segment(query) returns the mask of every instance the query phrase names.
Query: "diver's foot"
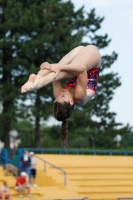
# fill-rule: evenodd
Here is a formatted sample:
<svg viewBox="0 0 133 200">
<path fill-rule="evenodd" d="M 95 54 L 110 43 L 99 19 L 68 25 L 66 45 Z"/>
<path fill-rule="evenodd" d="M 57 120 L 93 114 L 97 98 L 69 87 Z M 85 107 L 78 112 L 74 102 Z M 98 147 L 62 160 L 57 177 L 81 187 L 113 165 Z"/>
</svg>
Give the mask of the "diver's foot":
<svg viewBox="0 0 133 200">
<path fill-rule="evenodd" d="M 36 76 L 35 74 L 31 74 L 29 77 L 28 81 L 23 85 L 21 89 L 21 93 L 24 93 L 29 91 L 30 90 L 35 88 L 34 85 L 34 83 Z"/>
</svg>

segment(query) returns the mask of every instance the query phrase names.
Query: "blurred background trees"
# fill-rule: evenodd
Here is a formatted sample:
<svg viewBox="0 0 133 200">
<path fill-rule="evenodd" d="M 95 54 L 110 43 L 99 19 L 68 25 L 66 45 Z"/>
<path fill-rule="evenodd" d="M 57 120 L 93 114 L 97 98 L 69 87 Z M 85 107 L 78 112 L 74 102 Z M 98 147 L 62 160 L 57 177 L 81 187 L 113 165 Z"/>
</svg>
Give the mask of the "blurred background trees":
<svg viewBox="0 0 133 200">
<path fill-rule="evenodd" d="M 93 44 L 97 46 L 99 50 L 103 49 L 109 45 L 111 41 L 107 34 L 103 35 L 98 34 L 98 30 L 102 27 L 102 22 L 105 18 L 96 15 L 95 9 L 86 12 L 83 6 L 75 12 L 73 3 L 71 1 L 55 0 L 35 0 L 20 0 L 14 1 L 6 0 L 1 0 L 0 3 L 0 109 L 0 139 L 4 142 L 6 147 L 9 147 L 9 131 L 16 128 L 20 134 L 21 142 L 20 147 L 60 147 L 60 126 L 55 124 L 51 120 L 51 127 L 47 126 L 47 121 L 53 114 L 53 97 L 51 84 L 36 91 L 32 91 L 25 94 L 20 94 L 21 87 L 27 79 L 30 73 L 36 73 L 39 69 L 40 64 L 46 61 L 52 63 L 58 62 L 65 54 L 78 45 L 84 45 Z M 110 148 L 114 147 L 115 143 L 113 139 L 117 133 L 123 136 L 123 138 L 127 138 L 126 142 L 120 142 L 125 148 L 128 144 L 132 145 L 133 141 L 132 137 L 133 133 L 132 129 L 129 125 L 123 126 L 118 126 L 119 124 L 115 119 L 116 113 L 109 110 L 109 103 L 113 98 L 115 89 L 121 85 L 120 76 L 111 70 L 111 67 L 116 60 L 118 56 L 116 52 L 112 52 L 112 55 L 102 55 L 102 66 L 99 79 L 98 90 L 94 98 L 82 108 L 76 107 L 69 124 L 69 146 L 72 148 L 86 148 L 90 147 L 105 148 Z"/>
</svg>

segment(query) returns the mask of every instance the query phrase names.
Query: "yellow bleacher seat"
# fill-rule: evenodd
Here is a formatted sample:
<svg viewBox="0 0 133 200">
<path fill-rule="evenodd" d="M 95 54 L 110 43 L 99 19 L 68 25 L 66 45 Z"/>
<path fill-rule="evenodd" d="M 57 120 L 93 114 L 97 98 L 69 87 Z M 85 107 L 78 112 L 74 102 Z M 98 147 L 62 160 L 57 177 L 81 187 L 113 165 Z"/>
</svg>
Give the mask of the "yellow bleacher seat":
<svg viewBox="0 0 133 200">
<path fill-rule="evenodd" d="M 59 167 L 66 171 L 67 175 L 67 186 L 64 186 L 64 174 L 60 171 L 47 164 L 46 165 L 46 172 L 44 172 L 44 163 L 42 160 L 38 160 L 37 171 L 37 183 L 38 187 L 36 188 L 31 187 L 31 193 L 34 197 L 34 200 L 51 200 L 74 199 L 82 198 L 88 196 L 90 200 L 116 200 L 120 197 L 129 197 L 133 196 L 133 158 L 130 156 L 110 156 L 72 155 L 66 155 L 38 154 L 39 157 L 46 160 Z M 0 186 L 5 179 L 8 182 L 13 196 L 13 200 L 19 200 L 17 191 L 13 189 L 16 178 L 11 175 L 7 176 L 4 175 L 4 170 L 0 167 Z M 25 200 L 28 200 L 26 193 L 25 194 Z"/>
<path fill-rule="evenodd" d="M 64 169 L 67 173 L 68 181 L 68 185 L 69 189 L 70 189 L 78 194 L 78 198 L 79 197 L 89 196 L 89 200 L 116 200 L 120 197 L 129 197 L 133 196 L 133 158 L 130 156 L 106 156 L 74 155 L 55 155 L 46 154 L 42 155 L 38 155 L 42 158 Z M 51 175 L 54 181 L 55 181 L 59 184 L 63 183 L 63 173 L 59 171 L 50 166 L 47 166 L 47 170 L 46 174 L 50 176 Z"/>
</svg>

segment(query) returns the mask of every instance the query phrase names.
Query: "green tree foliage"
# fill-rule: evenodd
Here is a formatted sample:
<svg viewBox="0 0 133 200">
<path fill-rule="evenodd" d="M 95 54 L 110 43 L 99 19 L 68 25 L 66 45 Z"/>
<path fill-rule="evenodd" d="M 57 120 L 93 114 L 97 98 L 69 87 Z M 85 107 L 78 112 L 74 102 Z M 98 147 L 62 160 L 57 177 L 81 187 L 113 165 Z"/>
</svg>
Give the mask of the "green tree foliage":
<svg viewBox="0 0 133 200">
<path fill-rule="evenodd" d="M 19 147 L 23 147 L 23 143 L 24 145 L 24 147 L 33 147 L 34 145 L 34 127 L 32 123 L 30 122 L 28 121 L 30 120 L 19 120 L 21 121 L 13 122 L 11 125 L 11 129 L 16 129 L 18 132 L 18 139 L 22 139 L 20 141 Z"/>
<path fill-rule="evenodd" d="M 26 81 L 30 73 L 36 73 L 39 69 L 40 64 L 46 61 L 50 62 L 58 62 L 65 54 L 76 46 L 81 45 L 94 44 L 100 49 L 107 47 L 111 41 L 106 33 L 104 36 L 97 33 L 101 27 L 101 23 L 105 18 L 97 16 L 94 9 L 87 13 L 82 6 L 78 11 L 74 11 L 74 6 L 71 1 L 55 0 L 45 1 L 47 0 L 19 0 L 15 1 L 7 0 L 1 0 L 0 3 L 0 81 L 1 93 L 0 91 L 1 109 L 0 121 L 1 129 L 1 137 L 7 148 L 9 145 L 9 131 L 16 120 L 28 118 L 34 125 L 34 139 L 32 136 L 32 143 L 26 143 L 26 140 L 22 139 L 24 146 L 31 145 L 38 147 L 47 145 L 46 144 L 45 140 L 53 138 L 53 140 L 57 140 L 58 132 L 56 127 L 52 127 L 48 134 L 42 133 L 41 126 L 41 122 L 46 120 L 52 113 L 53 96 L 51 84 L 37 91 L 33 91 L 22 95 L 20 92 L 21 85 Z M 111 134 L 115 132 L 116 123 L 115 118 L 116 113 L 109 111 L 109 104 L 113 97 L 115 89 L 121 84 L 118 74 L 111 72 L 105 73 L 106 69 L 109 69 L 117 58 L 117 55 L 114 51 L 112 54 L 103 56 L 102 68 L 99 81 L 98 91 L 95 98 L 88 103 L 83 109 L 75 109 L 78 114 L 78 118 L 74 113 L 72 123 L 74 126 L 70 124 L 70 133 L 73 138 L 73 132 L 76 138 L 83 131 L 89 142 L 89 135 L 93 133 L 95 135 L 104 134 L 106 133 Z M 126 127 L 126 131 L 131 132 L 130 127 Z M 84 141 L 83 134 L 79 137 Z M 50 146 L 51 145 L 56 143 L 49 142 Z M 24 123 L 23 126 L 28 127 Z M 121 129 L 117 132 L 121 133 Z M 53 131 L 55 134 L 51 135 Z"/>
</svg>

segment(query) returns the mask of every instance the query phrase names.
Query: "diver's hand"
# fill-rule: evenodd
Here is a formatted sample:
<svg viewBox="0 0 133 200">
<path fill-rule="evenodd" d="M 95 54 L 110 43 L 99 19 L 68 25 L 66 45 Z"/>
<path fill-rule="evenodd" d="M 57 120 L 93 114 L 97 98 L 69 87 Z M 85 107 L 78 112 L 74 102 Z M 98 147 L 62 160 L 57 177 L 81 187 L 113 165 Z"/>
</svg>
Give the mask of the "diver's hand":
<svg viewBox="0 0 133 200">
<path fill-rule="evenodd" d="M 51 71 L 51 68 L 49 63 L 47 62 L 45 62 L 41 64 L 40 67 L 41 70 L 47 69 Z"/>
<path fill-rule="evenodd" d="M 50 71 L 55 73 L 54 81 L 56 79 L 60 72 L 61 71 L 60 66 L 59 64 L 50 64 Z"/>
<path fill-rule="evenodd" d="M 54 81 L 56 79 L 59 74 L 61 70 L 60 68 L 60 64 L 56 63 L 58 64 L 50 64 L 47 62 L 43 62 L 45 63 L 42 63 L 40 67 L 41 69 L 42 70 L 47 69 L 51 72 L 54 72 L 55 74 Z"/>
</svg>

